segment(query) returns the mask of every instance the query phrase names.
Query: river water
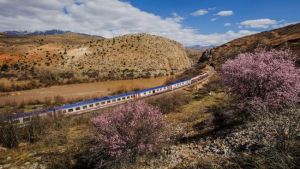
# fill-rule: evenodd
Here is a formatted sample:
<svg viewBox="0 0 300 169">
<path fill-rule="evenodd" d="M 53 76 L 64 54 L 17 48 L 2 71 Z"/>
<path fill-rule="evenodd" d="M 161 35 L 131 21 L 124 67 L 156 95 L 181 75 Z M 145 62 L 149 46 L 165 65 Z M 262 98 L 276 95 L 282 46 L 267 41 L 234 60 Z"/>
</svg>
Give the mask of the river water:
<svg viewBox="0 0 300 169">
<path fill-rule="evenodd" d="M 122 80 L 109 81 L 89 83 L 73 84 L 69 85 L 53 86 L 45 88 L 42 88 L 22 91 L 2 93 L 0 91 L 0 105 L 5 105 L 9 103 L 15 103 L 19 104 L 23 102 L 27 103 L 34 100 L 44 101 L 49 98 L 53 99 L 56 96 L 61 96 L 65 99 L 71 99 L 82 98 L 106 96 L 120 90 L 125 89 L 129 91 L 135 89 L 140 88 L 138 89 L 148 88 L 161 85 L 165 83 L 165 81 L 170 77 L 164 76 L 166 77 L 161 77 L 144 79 Z"/>
</svg>

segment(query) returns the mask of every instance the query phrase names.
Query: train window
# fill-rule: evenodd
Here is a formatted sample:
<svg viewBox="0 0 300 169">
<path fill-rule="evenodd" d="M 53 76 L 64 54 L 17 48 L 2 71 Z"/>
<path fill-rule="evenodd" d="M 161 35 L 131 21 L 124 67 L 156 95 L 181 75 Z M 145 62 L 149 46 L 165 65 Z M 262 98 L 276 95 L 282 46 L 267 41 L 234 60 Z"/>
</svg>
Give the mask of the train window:
<svg viewBox="0 0 300 169">
<path fill-rule="evenodd" d="M 111 103 L 110 99 L 109 101 L 108 99 L 107 103 Z"/>
<path fill-rule="evenodd" d="M 145 95 L 148 93 L 144 92 L 144 96 Z"/>
<path fill-rule="evenodd" d="M 122 100 L 125 100 L 125 97 L 123 97 Z"/>
<path fill-rule="evenodd" d="M 101 102 L 102 105 L 106 103 L 105 102 Z"/>
<path fill-rule="evenodd" d="M 80 110 L 80 107 L 76 107 L 76 110 Z"/>
<path fill-rule="evenodd" d="M 20 120 L 16 119 L 18 120 L 13 120 L 12 123 L 15 124 L 20 123 Z"/>
<path fill-rule="evenodd" d="M 116 102 L 116 99 L 113 99 L 112 102 Z"/>
<path fill-rule="evenodd" d="M 131 96 L 127 96 L 127 99 L 131 98 L 129 97 Z"/>
<path fill-rule="evenodd" d="M 99 102 L 94 105 L 99 106 L 100 103 Z"/>
<path fill-rule="evenodd" d="M 116 99 L 119 101 L 122 99 L 120 98 Z"/>
<path fill-rule="evenodd" d="M 133 98 L 133 96 L 129 96 L 132 98 Z"/>
<path fill-rule="evenodd" d="M 68 111 L 64 110 L 63 109 L 63 113 L 66 113 Z"/>
<path fill-rule="evenodd" d="M 30 121 L 30 117 L 25 117 L 27 118 L 23 118 L 23 122 L 27 122 Z"/>
<path fill-rule="evenodd" d="M 93 107 L 95 105 L 91 104 L 90 103 L 89 107 Z"/>
<path fill-rule="evenodd" d="M 73 109 L 68 109 L 68 112 L 73 112 Z"/>
<path fill-rule="evenodd" d="M 87 106 L 83 106 L 83 109 L 87 109 Z"/>
</svg>

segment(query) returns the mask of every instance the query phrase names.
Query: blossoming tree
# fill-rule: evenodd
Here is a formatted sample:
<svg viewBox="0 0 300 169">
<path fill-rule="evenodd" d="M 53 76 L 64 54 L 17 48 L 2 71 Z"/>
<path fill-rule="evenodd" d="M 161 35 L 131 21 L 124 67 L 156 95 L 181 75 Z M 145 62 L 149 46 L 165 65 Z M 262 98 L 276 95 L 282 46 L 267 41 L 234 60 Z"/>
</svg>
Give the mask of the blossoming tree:
<svg viewBox="0 0 300 169">
<path fill-rule="evenodd" d="M 260 105 L 276 107 L 284 105 L 288 103 L 293 103 L 299 101 L 300 85 L 300 70 L 297 68 L 292 60 L 292 53 L 286 50 L 284 51 L 270 50 L 272 51 L 258 50 L 253 53 L 244 53 L 237 56 L 237 58 L 228 61 L 222 65 L 222 72 L 221 76 L 224 83 L 226 85 L 230 88 L 232 92 L 239 96 L 240 100 L 245 102 L 258 104 Z"/>
<path fill-rule="evenodd" d="M 134 159 L 137 155 L 142 154 L 148 152 L 154 152 L 163 140 L 163 132 L 165 125 L 161 111 L 157 108 L 149 105 L 143 101 L 138 101 L 136 102 L 130 102 L 115 108 L 112 112 L 99 115 L 92 120 L 92 123 L 94 127 L 95 135 L 95 139 L 97 143 L 98 148 L 108 153 L 110 156 L 118 158 L 119 157 L 129 157 Z"/>
</svg>

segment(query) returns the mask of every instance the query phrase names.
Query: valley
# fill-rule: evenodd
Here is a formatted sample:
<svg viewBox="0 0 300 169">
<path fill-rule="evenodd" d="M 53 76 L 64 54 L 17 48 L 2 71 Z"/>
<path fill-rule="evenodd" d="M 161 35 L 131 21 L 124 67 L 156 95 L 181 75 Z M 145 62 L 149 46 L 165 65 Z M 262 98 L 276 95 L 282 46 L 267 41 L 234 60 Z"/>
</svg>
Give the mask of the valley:
<svg viewBox="0 0 300 169">
<path fill-rule="evenodd" d="M 32 33 L 12 31 L 0 34 L 0 169 L 128 169 L 248 169 L 253 168 L 262 169 L 271 168 L 298 169 L 300 162 L 300 106 L 299 102 L 300 90 L 299 47 L 300 33 L 300 23 L 289 26 L 239 38 L 222 45 L 202 47 L 197 45 L 191 48 L 184 47 L 181 43 L 160 36 L 143 33 L 128 34 L 109 38 L 58 30 L 43 32 L 37 31 Z"/>
</svg>

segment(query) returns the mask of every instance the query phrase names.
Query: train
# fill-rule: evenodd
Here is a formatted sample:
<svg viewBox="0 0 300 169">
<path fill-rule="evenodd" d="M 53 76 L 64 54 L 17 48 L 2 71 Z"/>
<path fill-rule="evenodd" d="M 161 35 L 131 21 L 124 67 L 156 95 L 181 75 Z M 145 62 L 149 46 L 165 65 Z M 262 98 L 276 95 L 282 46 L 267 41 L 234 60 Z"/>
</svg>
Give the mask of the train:
<svg viewBox="0 0 300 169">
<path fill-rule="evenodd" d="M 66 104 L 61 106 L 54 107 L 49 109 L 45 109 L 31 112 L 27 112 L 16 114 L 11 115 L 4 117 L 4 121 L 9 121 L 15 124 L 21 124 L 26 123 L 31 121 L 33 117 L 38 116 L 42 116 L 51 115 L 59 113 L 66 115 L 76 115 L 96 110 L 121 104 L 126 102 L 143 98 L 168 92 L 194 84 L 208 76 L 208 73 L 203 73 L 191 78 L 176 81 L 168 84 L 155 87 L 126 93 L 110 96 L 92 99 L 70 104 Z"/>
</svg>

